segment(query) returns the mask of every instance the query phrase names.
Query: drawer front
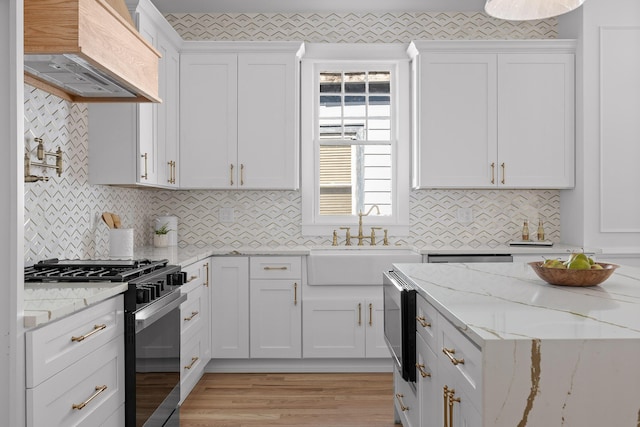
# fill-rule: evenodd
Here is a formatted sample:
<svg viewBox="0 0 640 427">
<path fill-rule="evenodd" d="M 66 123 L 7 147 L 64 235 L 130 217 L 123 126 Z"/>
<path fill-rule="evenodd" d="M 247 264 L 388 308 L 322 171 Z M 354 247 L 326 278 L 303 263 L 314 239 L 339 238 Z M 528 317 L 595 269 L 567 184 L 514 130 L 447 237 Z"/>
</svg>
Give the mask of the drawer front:
<svg viewBox="0 0 640 427">
<path fill-rule="evenodd" d="M 273 257 L 250 257 L 250 279 L 293 279 L 300 280 L 302 274 L 301 271 L 301 256 L 287 257 L 282 257 L 277 256 Z"/>
<path fill-rule="evenodd" d="M 186 282 L 183 286 L 182 291 L 183 293 L 187 293 L 203 285 L 208 285 L 208 265 L 209 265 L 208 261 L 202 261 L 190 265 L 183 268 L 182 271 L 186 273 Z"/>
<path fill-rule="evenodd" d="M 438 356 L 442 362 L 439 366 L 446 370 L 454 380 L 457 387 L 462 389 L 463 393 L 467 395 L 472 401 L 478 408 L 481 402 L 482 384 L 482 353 L 473 343 L 444 318 L 439 317 L 439 328 L 441 336 L 441 348 Z"/>
<path fill-rule="evenodd" d="M 206 364 L 203 352 L 202 334 L 196 334 L 187 341 L 183 343 L 181 350 L 181 402 L 185 399 L 201 377 Z"/>
<path fill-rule="evenodd" d="M 32 388 L 71 365 L 124 332 L 123 296 L 119 295 L 69 316 L 26 333 L 26 388 Z"/>
<path fill-rule="evenodd" d="M 208 303 L 205 299 L 206 294 L 203 286 L 199 286 L 187 294 L 187 300 L 181 306 L 181 332 L 182 336 L 190 333 L 190 331 L 200 329 L 201 326 L 204 326 L 205 321 L 204 316 L 206 312 L 206 304 Z"/>
<path fill-rule="evenodd" d="M 124 402 L 124 339 L 120 336 L 90 354 L 52 377 L 35 388 L 27 389 L 27 427 L 74 426 L 99 426 L 111 419 Z M 120 425 L 124 425 L 124 418 L 120 418 Z M 81 408 L 76 407 L 82 404 L 86 405 Z"/>
<path fill-rule="evenodd" d="M 438 335 L 437 330 L 438 315 L 437 310 L 422 297 L 418 294 L 416 306 L 416 330 L 419 335 L 425 342 L 433 352 L 437 354 L 438 349 L 437 338 Z"/>
<path fill-rule="evenodd" d="M 416 394 L 409 384 L 403 380 L 401 376 L 394 369 L 394 403 L 397 413 L 400 415 L 403 427 L 420 427 L 420 411 L 418 399 Z"/>
</svg>

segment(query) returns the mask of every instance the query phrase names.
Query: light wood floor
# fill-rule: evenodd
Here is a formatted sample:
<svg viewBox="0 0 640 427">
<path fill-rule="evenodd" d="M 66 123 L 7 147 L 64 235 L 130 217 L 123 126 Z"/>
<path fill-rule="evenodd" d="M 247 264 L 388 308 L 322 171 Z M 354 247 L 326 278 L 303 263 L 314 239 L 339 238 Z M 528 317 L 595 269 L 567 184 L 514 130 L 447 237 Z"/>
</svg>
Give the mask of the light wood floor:
<svg viewBox="0 0 640 427">
<path fill-rule="evenodd" d="M 206 426 L 227 427 L 286 426 L 345 427 L 393 427 L 393 381 L 391 373 L 335 374 L 233 374 L 211 373 L 203 376 L 181 407 L 181 427 L 202 427 Z"/>
</svg>

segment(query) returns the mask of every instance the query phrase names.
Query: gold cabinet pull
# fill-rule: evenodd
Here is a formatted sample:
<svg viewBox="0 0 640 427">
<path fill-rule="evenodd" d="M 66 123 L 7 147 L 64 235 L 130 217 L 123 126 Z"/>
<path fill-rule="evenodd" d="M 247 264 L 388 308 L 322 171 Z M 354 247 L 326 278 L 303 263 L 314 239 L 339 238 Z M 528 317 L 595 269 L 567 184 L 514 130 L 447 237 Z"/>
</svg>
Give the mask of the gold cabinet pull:
<svg viewBox="0 0 640 427">
<path fill-rule="evenodd" d="M 176 182 L 176 172 L 175 174 L 176 168 L 176 162 L 174 161 L 169 161 L 168 163 L 170 175 L 169 176 L 168 183 L 173 184 L 177 183 Z"/>
<path fill-rule="evenodd" d="M 141 158 L 145 159 L 144 160 L 144 174 L 140 176 L 142 177 L 140 178 L 147 180 L 148 178 L 148 153 L 145 152 L 145 153 L 141 155 Z"/>
<path fill-rule="evenodd" d="M 187 283 L 189 283 L 194 280 L 198 278 L 198 276 L 196 275 L 192 275 L 192 277 L 191 275 L 187 281 Z"/>
<path fill-rule="evenodd" d="M 94 399 L 100 394 L 106 390 L 107 389 L 107 385 L 103 385 L 101 386 L 97 386 L 95 387 L 95 391 L 88 399 L 83 402 L 79 404 L 72 404 L 72 409 L 75 410 L 81 410 Z"/>
<path fill-rule="evenodd" d="M 240 185 L 243 186 L 244 184 L 244 164 L 241 164 L 240 167 Z"/>
<path fill-rule="evenodd" d="M 362 315 L 361 311 L 362 305 L 360 302 L 358 305 L 358 325 L 360 326 L 362 324 L 361 320 Z"/>
<path fill-rule="evenodd" d="M 74 336 L 72 336 L 71 341 L 74 342 L 80 342 L 98 332 L 106 328 L 106 324 L 101 324 L 97 325 L 94 325 L 94 327 L 92 331 L 88 333 L 78 337 Z"/>
<path fill-rule="evenodd" d="M 207 287 L 209 287 L 209 264 L 208 262 L 204 264 L 204 266 L 206 271 L 205 276 L 205 280 L 204 285 Z"/>
<path fill-rule="evenodd" d="M 420 374 L 423 378 L 430 377 L 432 375 L 424 370 L 425 366 L 424 364 L 416 363 L 415 365 L 418 370 L 419 370 Z"/>
<path fill-rule="evenodd" d="M 408 408 L 410 407 L 405 406 L 402 400 L 402 399 L 404 396 L 404 395 L 400 393 L 396 393 L 396 398 L 398 401 L 399 402 L 401 411 L 404 412 L 410 409 Z"/>
<path fill-rule="evenodd" d="M 451 349 L 445 348 L 443 346 L 443 352 L 450 360 L 452 364 L 456 365 L 460 364 L 464 364 L 464 359 L 456 359 L 454 355 L 455 355 L 455 349 Z"/>
<path fill-rule="evenodd" d="M 491 184 L 494 184 L 495 182 L 495 164 L 493 161 L 490 166 L 491 168 Z"/>
<path fill-rule="evenodd" d="M 501 184 L 505 184 L 506 167 L 504 161 L 502 164 L 501 162 L 502 174 Z"/>
<path fill-rule="evenodd" d="M 373 326 L 372 325 L 373 316 L 372 303 L 369 303 L 369 326 Z"/>
<path fill-rule="evenodd" d="M 450 427 L 448 421 L 448 403 L 449 393 L 448 386 L 445 385 L 443 388 L 443 420 L 444 422 L 443 427 Z"/>
<path fill-rule="evenodd" d="M 278 270 L 285 271 L 289 268 L 285 266 L 279 267 L 277 267 L 265 266 L 264 269 L 266 271 Z"/>
<path fill-rule="evenodd" d="M 426 323 L 426 318 L 423 316 L 417 316 L 416 319 L 420 324 L 422 327 L 426 328 L 431 327 L 431 323 L 427 322 Z"/>
<path fill-rule="evenodd" d="M 183 367 L 186 369 L 191 369 L 194 365 L 199 359 L 199 357 L 192 357 L 191 359 L 191 363 Z"/>
<path fill-rule="evenodd" d="M 455 392 L 454 388 L 449 390 L 448 403 L 448 417 L 449 427 L 453 427 L 454 426 L 453 417 L 453 406 L 455 402 L 460 403 L 462 399 L 454 397 L 455 396 Z"/>
<path fill-rule="evenodd" d="M 233 176 L 234 165 L 232 164 L 230 164 L 230 185 L 232 186 L 234 185 Z"/>
<path fill-rule="evenodd" d="M 297 305 L 297 287 L 298 287 L 297 283 L 294 283 L 294 305 Z"/>
<path fill-rule="evenodd" d="M 199 311 L 192 311 L 191 315 L 187 317 L 184 318 L 185 321 L 190 321 L 196 316 L 199 314 Z"/>
</svg>

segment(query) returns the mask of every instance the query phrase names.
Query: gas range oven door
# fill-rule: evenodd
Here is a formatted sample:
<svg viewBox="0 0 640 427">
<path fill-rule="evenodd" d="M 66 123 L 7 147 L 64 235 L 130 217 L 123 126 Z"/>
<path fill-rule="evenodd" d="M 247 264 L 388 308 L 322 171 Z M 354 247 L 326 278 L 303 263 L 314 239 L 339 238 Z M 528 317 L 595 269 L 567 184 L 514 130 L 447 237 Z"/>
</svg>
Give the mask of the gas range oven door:
<svg viewBox="0 0 640 427">
<path fill-rule="evenodd" d="M 125 353 L 126 413 L 126 427 L 143 427 L 179 425 L 180 373 L 180 329 L 181 325 L 180 304 L 186 300 L 186 295 L 176 292 L 158 300 L 139 311 L 127 314 L 127 325 Z"/>
</svg>

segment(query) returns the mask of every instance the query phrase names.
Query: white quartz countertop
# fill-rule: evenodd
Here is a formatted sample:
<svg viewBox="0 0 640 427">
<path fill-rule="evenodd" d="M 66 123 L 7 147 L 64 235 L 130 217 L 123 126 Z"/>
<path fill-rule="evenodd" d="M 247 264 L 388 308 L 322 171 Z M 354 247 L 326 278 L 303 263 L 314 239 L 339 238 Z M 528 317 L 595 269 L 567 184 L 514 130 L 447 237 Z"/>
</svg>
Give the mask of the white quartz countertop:
<svg viewBox="0 0 640 427">
<path fill-rule="evenodd" d="M 82 283 L 62 283 L 58 282 L 52 283 L 35 283 L 25 283 L 24 290 L 24 326 L 28 328 L 37 326 L 62 317 L 77 311 L 88 306 L 107 299 L 123 292 L 127 289 L 127 283 L 98 282 Z"/>
<path fill-rule="evenodd" d="M 442 314 L 481 348 L 489 341 L 495 340 L 568 339 L 584 340 L 591 339 L 640 339 L 640 268 L 624 266 L 619 267 L 608 280 L 598 286 L 588 287 L 570 287 L 549 285 L 538 277 L 527 263 L 487 263 L 483 264 L 398 264 L 394 265 L 399 274 L 416 286 L 419 293 Z"/>
<path fill-rule="evenodd" d="M 157 248 L 151 246 L 135 248 L 134 258 L 163 259 L 168 259 L 170 263 L 184 267 L 211 256 L 251 256 L 268 255 L 291 256 L 307 256 L 315 249 L 319 248 L 337 250 L 347 250 L 372 249 L 366 245 L 361 247 L 355 246 L 347 247 L 326 245 L 328 246 L 298 246 L 290 247 L 286 246 L 268 247 L 238 247 L 188 246 L 184 247 L 176 246 Z M 550 247 L 528 246 L 511 246 L 507 245 L 470 247 L 440 247 L 418 246 L 376 246 L 375 249 L 410 249 L 422 255 L 435 254 L 451 255 L 460 254 L 497 254 L 530 255 L 554 254 L 561 255 L 582 250 L 578 246 L 557 243 Z M 587 250 L 591 252 L 599 252 L 596 250 Z"/>
</svg>

